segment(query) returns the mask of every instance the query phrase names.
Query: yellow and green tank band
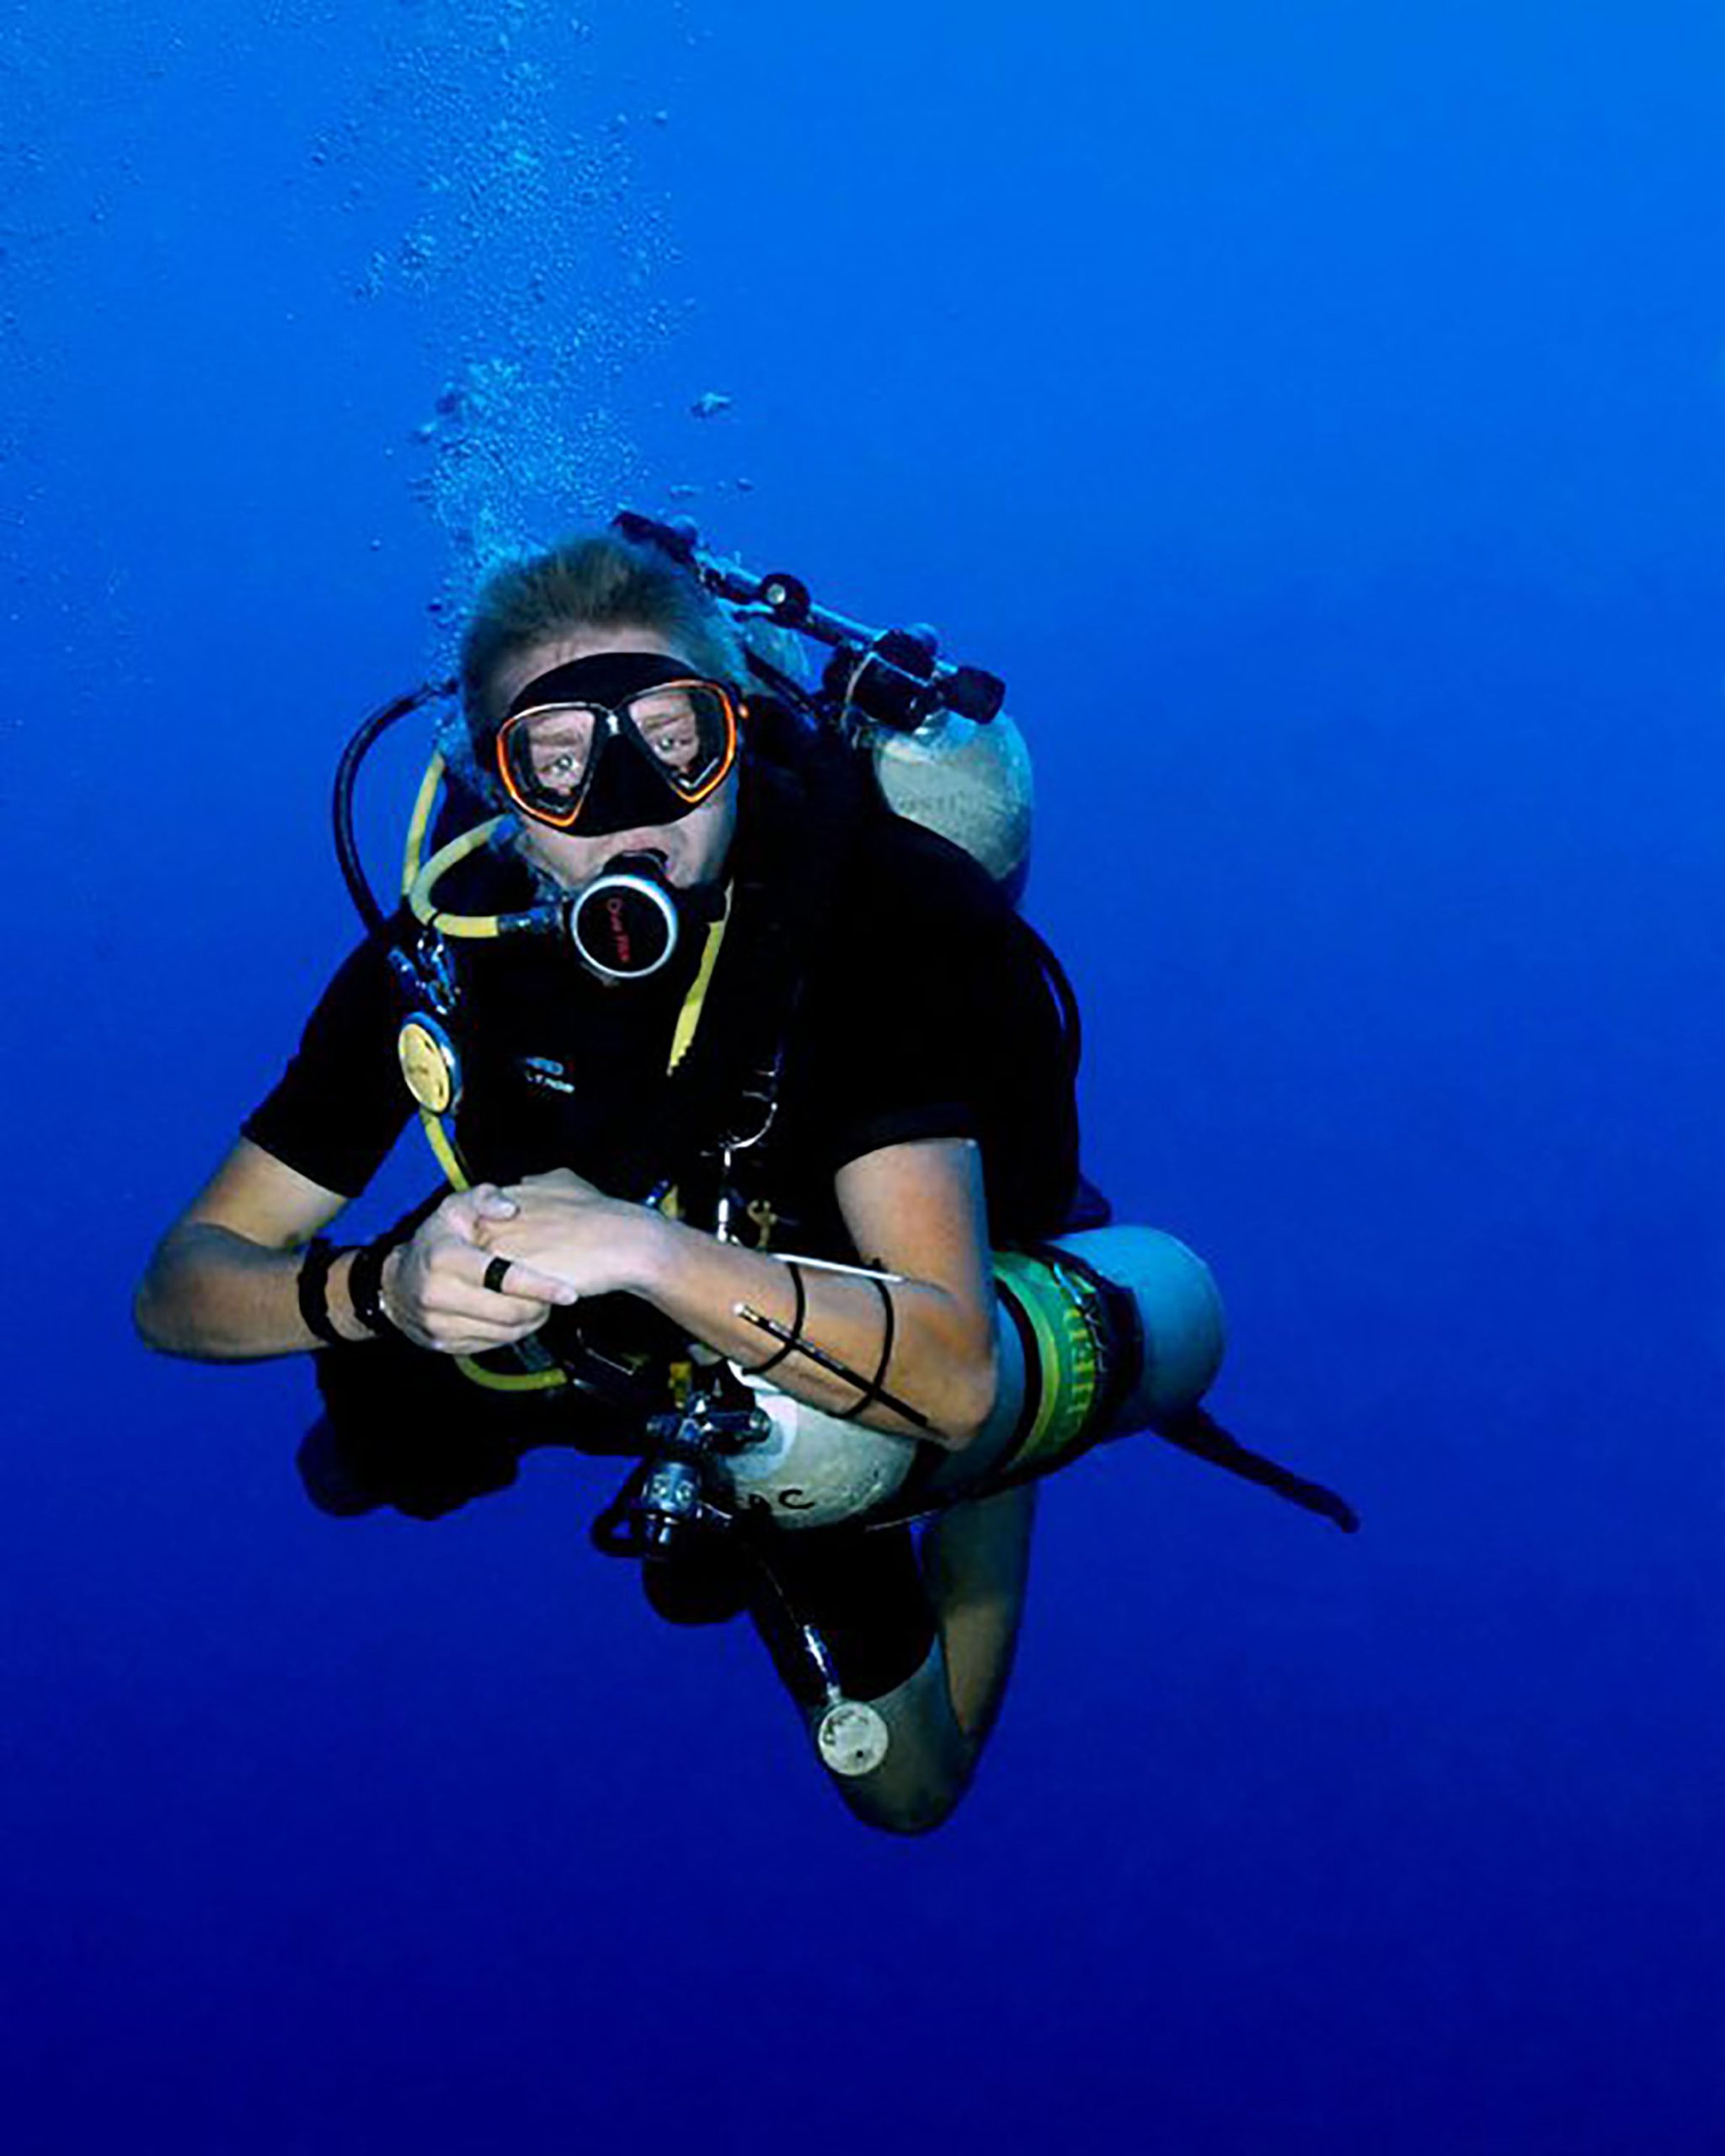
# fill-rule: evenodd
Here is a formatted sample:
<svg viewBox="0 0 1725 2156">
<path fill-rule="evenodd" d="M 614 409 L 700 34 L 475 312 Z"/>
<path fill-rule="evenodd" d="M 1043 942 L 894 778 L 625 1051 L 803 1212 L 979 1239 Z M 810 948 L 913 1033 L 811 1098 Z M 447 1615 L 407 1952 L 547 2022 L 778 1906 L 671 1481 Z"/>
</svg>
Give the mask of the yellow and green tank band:
<svg viewBox="0 0 1725 2156">
<path fill-rule="evenodd" d="M 1049 1467 L 1088 1443 L 1104 1376 L 1097 1331 L 1087 1317 L 1081 1290 L 1055 1261 L 1021 1252 L 1004 1251 L 994 1255 L 996 1282 L 1034 1346 L 1039 1381 L 1033 1388 L 1034 1409 L 1013 1451 L 1001 1465 L 1001 1471 L 1013 1478 Z"/>
</svg>

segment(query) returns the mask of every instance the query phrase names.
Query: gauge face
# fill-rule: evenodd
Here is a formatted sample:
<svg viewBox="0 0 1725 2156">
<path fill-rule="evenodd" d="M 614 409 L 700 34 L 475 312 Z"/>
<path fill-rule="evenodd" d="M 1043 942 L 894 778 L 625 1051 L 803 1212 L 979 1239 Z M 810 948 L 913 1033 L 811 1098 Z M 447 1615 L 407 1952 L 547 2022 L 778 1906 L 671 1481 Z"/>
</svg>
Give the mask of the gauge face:
<svg viewBox="0 0 1725 2156">
<path fill-rule="evenodd" d="M 890 1734 L 884 1718 L 869 1704 L 839 1698 L 828 1705 L 817 1726 L 817 1744 L 821 1757 L 832 1773 L 849 1778 L 871 1772 L 883 1762 L 889 1748 Z"/>
<path fill-rule="evenodd" d="M 419 1107 L 435 1116 L 446 1113 L 455 1106 L 459 1094 L 459 1064 L 454 1047 L 439 1026 L 422 1015 L 404 1022 L 398 1036 L 398 1055 L 402 1073 L 410 1095 Z"/>
</svg>

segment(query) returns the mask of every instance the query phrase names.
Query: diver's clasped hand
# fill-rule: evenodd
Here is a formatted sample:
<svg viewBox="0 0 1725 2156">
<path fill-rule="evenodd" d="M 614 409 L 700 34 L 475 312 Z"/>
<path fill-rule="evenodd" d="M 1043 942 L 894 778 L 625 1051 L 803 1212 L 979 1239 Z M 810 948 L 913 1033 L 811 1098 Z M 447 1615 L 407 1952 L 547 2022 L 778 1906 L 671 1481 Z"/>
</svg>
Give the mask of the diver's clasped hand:
<svg viewBox="0 0 1725 2156">
<path fill-rule="evenodd" d="M 482 1184 L 446 1198 L 407 1242 L 391 1253 L 383 1268 L 382 1294 L 385 1312 L 404 1337 L 424 1348 L 451 1355 L 474 1355 L 512 1344 L 538 1331 L 555 1307 L 577 1299 L 569 1287 L 526 1262 L 511 1263 L 503 1288 L 495 1284 L 491 1247 L 481 1240 L 487 1230 L 515 1222 L 519 1209 L 515 1201 L 493 1185 Z"/>
<path fill-rule="evenodd" d="M 526 1178 L 499 1194 L 513 1211 L 492 1210 L 475 1223 L 474 1239 L 483 1250 L 508 1262 L 507 1283 L 513 1291 L 526 1271 L 531 1278 L 558 1283 L 567 1300 L 638 1287 L 640 1237 L 654 1225 L 654 1215 L 641 1206 L 611 1198 L 571 1170 L 561 1169 Z"/>
</svg>

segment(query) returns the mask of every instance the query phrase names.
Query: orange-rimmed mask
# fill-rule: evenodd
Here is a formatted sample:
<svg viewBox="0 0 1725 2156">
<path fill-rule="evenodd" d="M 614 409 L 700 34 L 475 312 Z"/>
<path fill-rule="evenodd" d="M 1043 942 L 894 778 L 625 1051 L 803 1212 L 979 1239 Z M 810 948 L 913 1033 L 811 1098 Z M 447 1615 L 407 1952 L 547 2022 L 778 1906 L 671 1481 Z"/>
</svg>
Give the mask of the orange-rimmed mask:
<svg viewBox="0 0 1725 2156">
<path fill-rule="evenodd" d="M 740 707 L 731 691 L 723 684 L 693 675 L 684 663 L 655 653 L 602 654 L 563 664 L 527 682 L 515 696 L 496 730 L 492 748 L 495 767 L 509 798 L 525 815 L 554 828 L 596 835 L 679 821 L 714 792 L 733 769 L 738 754 Z"/>
</svg>

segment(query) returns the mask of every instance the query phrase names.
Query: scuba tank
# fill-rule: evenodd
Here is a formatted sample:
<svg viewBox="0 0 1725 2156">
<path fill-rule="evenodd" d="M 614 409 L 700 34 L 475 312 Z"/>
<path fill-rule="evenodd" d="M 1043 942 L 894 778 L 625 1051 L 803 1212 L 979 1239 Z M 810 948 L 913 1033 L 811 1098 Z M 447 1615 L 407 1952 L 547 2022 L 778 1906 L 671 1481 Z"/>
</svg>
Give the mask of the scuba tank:
<svg viewBox="0 0 1725 2156">
<path fill-rule="evenodd" d="M 1060 1237 L 1034 1253 L 1002 1253 L 996 1258 L 996 1287 L 1001 1303 L 1000 1398 L 986 1428 L 962 1453 L 940 1452 L 912 1438 L 871 1430 L 762 1387 L 754 1390 L 772 1424 L 771 1438 L 724 1459 L 721 1471 L 739 1508 L 791 1531 L 824 1527 L 862 1514 L 881 1517 L 907 1496 L 919 1510 L 991 1492 L 1065 1465 L 1100 1441 L 1155 1426 L 1194 1407 L 1220 1368 L 1225 1343 L 1221 1304 L 1208 1267 L 1177 1239 L 1146 1228 L 1114 1226 Z"/>
<path fill-rule="evenodd" d="M 898 815 L 938 833 L 975 859 L 1014 903 L 1021 897 L 1029 870 L 1033 808 L 1033 784 L 1029 752 L 1020 729 L 1004 711 L 986 724 L 943 710 L 908 734 L 895 729 L 878 728 L 868 749 L 875 781 L 881 796 Z"/>
</svg>

